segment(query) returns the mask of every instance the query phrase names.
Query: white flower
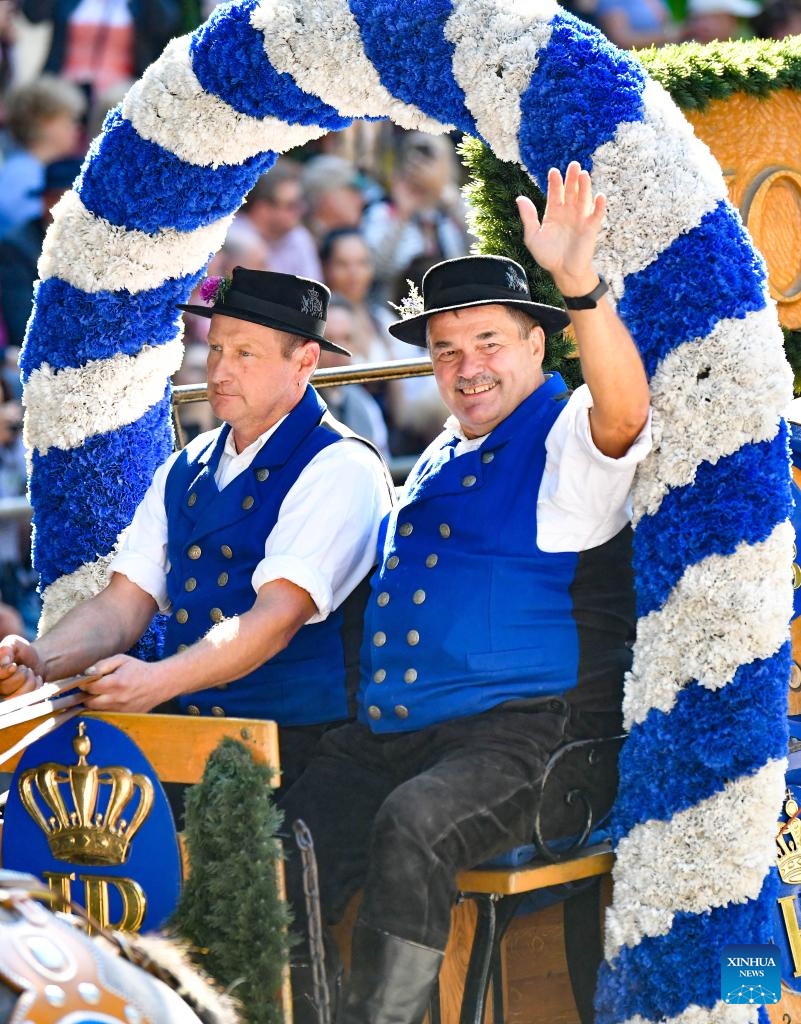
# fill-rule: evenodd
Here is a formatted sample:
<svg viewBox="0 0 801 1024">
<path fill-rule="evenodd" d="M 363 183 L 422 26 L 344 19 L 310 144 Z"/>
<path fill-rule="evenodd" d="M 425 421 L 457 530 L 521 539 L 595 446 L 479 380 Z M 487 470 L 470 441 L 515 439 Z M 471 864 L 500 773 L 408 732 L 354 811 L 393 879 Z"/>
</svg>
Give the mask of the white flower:
<svg viewBox="0 0 801 1024">
<path fill-rule="evenodd" d="M 395 309 L 401 319 L 406 320 L 423 314 L 425 310 L 423 297 L 414 283 L 409 279 L 406 280 L 409 287 L 409 294 L 401 300 L 400 304 L 388 303 L 394 309 Z"/>
</svg>

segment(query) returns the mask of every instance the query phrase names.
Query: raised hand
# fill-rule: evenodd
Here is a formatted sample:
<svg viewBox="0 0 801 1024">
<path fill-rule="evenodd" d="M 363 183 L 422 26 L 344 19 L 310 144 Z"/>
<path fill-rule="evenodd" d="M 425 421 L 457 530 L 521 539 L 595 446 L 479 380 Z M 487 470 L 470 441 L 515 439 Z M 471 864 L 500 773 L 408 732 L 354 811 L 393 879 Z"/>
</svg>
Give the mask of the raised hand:
<svg viewBox="0 0 801 1024">
<path fill-rule="evenodd" d="M 603 194 L 594 195 L 589 173 L 574 161 L 568 165 L 564 179 L 557 168 L 549 170 L 546 207 L 541 223 L 533 203 L 526 197 L 518 197 L 517 204 L 524 230 L 524 243 L 537 263 L 551 273 L 557 286 L 565 295 L 581 295 L 591 291 L 598 281 L 598 276 L 592 265 L 598 235 L 607 209 Z"/>
</svg>

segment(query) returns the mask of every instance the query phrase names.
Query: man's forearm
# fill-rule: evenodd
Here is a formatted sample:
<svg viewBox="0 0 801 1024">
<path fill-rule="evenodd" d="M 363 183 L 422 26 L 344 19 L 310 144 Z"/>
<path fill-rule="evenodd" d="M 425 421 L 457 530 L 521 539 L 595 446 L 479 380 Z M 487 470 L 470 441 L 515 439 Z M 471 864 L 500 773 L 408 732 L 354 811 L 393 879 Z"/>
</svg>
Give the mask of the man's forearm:
<svg viewBox="0 0 801 1024">
<path fill-rule="evenodd" d="M 183 651 L 164 659 L 154 667 L 162 693 L 172 697 L 227 683 L 241 678 L 258 668 L 286 647 L 299 628 L 315 613 L 316 607 L 306 592 L 285 580 L 280 580 L 263 586 L 253 607 L 241 615 L 232 617 L 214 626 L 205 636 Z"/>
<path fill-rule="evenodd" d="M 645 370 L 633 339 L 606 295 L 602 296 L 594 308 L 570 310 L 584 376 L 593 398 L 590 425 L 595 446 L 609 457 L 618 458 L 625 454 L 647 421 L 650 398 Z M 594 196 L 589 175 L 575 160 L 570 162 L 563 177 L 556 167 L 549 171 L 546 207 L 542 223 L 530 198 L 519 197 L 517 202 L 524 229 L 524 242 L 535 260 L 550 273 L 563 296 L 576 299 L 590 296 L 600 281 L 594 266 L 596 244 L 606 210 L 606 202 L 602 195 Z"/>
<path fill-rule="evenodd" d="M 593 406 L 590 418 L 593 437 L 600 450 L 612 457 L 620 457 L 625 453 L 641 431 L 647 420 L 650 398 L 646 375 L 640 355 L 627 329 L 608 300 L 602 297 L 595 309 L 570 312 L 584 378 L 593 397 Z"/>
<path fill-rule="evenodd" d="M 63 678 L 82 672 L 96 661 L 112 654 L 128 650 L 140 637 L 156 610 L 155 602 L 124 577 L 115 576 L 109 586 L 98 595 L 75 606 L 44 635 L 36 640 L 33 645 L 44 668 L 44 679 L 49 680 Z"/>
<path fill-rule="evenodd" d="M 122 638 L 116 639 L 114 630 L 109 630 L 104 616 L 89 601 L 77 606 L 53 627 L 51 631 L 35 641 L 33 645 L 43 665 L 45 680 L 53 680 L 81 673 L 96 660 L 106 657 L 115 652 L 127 650 L 132 644 L 126 644 Z"/>
</svg>

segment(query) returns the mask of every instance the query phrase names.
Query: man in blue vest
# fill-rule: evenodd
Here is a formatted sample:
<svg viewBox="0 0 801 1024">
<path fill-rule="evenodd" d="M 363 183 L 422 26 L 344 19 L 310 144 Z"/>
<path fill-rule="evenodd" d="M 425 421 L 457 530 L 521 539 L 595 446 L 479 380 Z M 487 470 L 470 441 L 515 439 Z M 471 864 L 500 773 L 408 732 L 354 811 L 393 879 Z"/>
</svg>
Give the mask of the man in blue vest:
<svg viewBox="0 0 801 1024">
<path fill-rule="evenodd" d="M 225 425 L 198 437 L 159 468 L 111 565 L 110 584 L 95 597 L 78 605 L 33 645 L 13 636 L 0 645 L 0 691 L 4 693 L 82 672 L 93 677 L 82 684 L 90 710 L 144 712 L 169 702 L 184 714 L 267 718 L 277 720 L 284 784 L 298 775 L 327 725 L 349 719 L 348 682 L 357 682 L 361 611 L 357 605 L 359 585 L 373 566 L 378 526 L 391 505 L 391 487 L 382 461 L 374 449 L 331 418 L 309 382 L 323 348 L 344 351 L 324 337 L 329 291 L 318 282 L 289 275 L 235 268 L 232 280 L 220 280 L 211 305 L 181 307 L 212 319 L 208 337 L 208 385 L 210 405 Z M 163 660 L 150 664 L 125 655 L 159 610 L 169 611 Z"/>
<path fill-rule="evenodd" d="M 545 762 L 558 747 L 574 739 L 615 734 L 620 730 L 622 677 L 630 659 L 634 622 L 628 497 L 635 466 L 649 450 L 649 389 L 640 356 L 592 263 L 605 207 L 603 196 L 593 196 L 589 175 L 573 162 L 563 176 L 552 169 L 542 224 L 529 200 L 518 199 L 526 246 L 565 295 L 586 383 L 569 398 L 560 376 L 541 371 L 545 337 L 569 322 L 563 310 L 532 302 L 524 270 L 512 260 L 492 256 L 455 259 L 434 266 L 423 279 L 423 306 L 390 329 L 398 338 L 430 350 L 439 389 L 452 417 L 415 466 L 379 540 L 379 561 L 366 614 L 358 721 L 326 734 L 311 765 L 282 801 L 287 821 L 302 818 L 312 831 L 318 860 L 322 908 L 328 921 L 335 920 L 357 886 L 364 894 L 353 936 L 352 968 L 339 1021 L 345 1024 L 414 1024 L 421 1019 L 447 943 L 457 872 L 530 840 Z M 305 964 L 297 963 L 296 1009 L 301 1020 L 310 1018 Z M 302 880 L 299 868 L 290 858 L 287 889 L 302 921 Z"/>
</svg>

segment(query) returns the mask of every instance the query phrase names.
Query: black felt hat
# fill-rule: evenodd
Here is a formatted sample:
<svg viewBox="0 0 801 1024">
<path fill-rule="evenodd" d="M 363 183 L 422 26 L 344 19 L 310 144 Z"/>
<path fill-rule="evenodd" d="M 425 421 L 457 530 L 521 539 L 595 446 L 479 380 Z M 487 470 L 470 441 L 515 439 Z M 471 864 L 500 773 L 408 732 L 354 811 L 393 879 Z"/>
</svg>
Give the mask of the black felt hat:
<svg viewBox="0 0 801 1024">
<path fill-rule="evenodd" d="M 426 348 L 426 324 L 429 317 L 438 313 L 487 304 L 498 304 L 520 308 L 531 315 L 542 327 L 546 335 L 554 334 L 569 324 L 569 316 L 564 310 L 557 307 L 532 301 L 527 277 L 522 266 L 513 260 L 498 256 L 468 256 L 438 263 L 427 271 L 422 281 L 422 307 L 419 312 L 403 308 L 401 321 L 389 325 L 388 329 L 392 335 L 407 343 Z"/>
<path fill-rule="evenodd" d="M 281 273 L 235 267 L 229 284 L 224 278 L 214 292 L 212 305 L 180 304 L 178 308 L 207 318 L 216 315 L 223 315 L 288 332 L 319 343 L 322 348 L 349 356 L 350 352 L 324 337 L 330 292 L 326 286 L 314 280 Z"/>
</svg>

